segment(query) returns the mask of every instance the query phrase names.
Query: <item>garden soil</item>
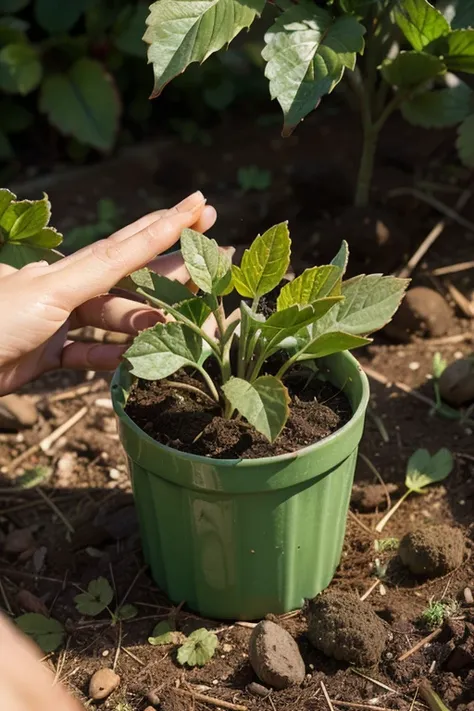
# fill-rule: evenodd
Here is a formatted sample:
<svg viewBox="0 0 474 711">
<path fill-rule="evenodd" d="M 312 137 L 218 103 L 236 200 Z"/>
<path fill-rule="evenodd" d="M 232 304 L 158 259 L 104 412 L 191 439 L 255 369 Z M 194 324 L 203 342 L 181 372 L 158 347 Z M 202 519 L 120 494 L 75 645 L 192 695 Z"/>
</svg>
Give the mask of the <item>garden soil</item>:
<svg viewBox="0 0 474 711">
<path fill-rule="evenodd" d="M 109 399 L 107 378 L 99 373 L 84 379 L 69 372 L 50 374 L 24 391 L 37 405 L 41 417 L 32 428 L 18 434 L 0 433 L 1 490 L 0 495 L 0 541 L 14 530 L 28 528 L 34 540 L 21 553 L 7 554 L 0 545 L 1 605 L 16 615 L 37 604 L 65 625 L 68 641 L 45 661 L 76 697 L 86 704 L 90 677 L 101 667 L 114 667 L 122 682 L 101 707 L 110 711 L 143 711 L 152 704 L 163 711 L 211 711 L 219 707 L 206 696 L 254 711 L 327 711 L 326 690 L 334 709 L 370 708 L 407 710 L 425 708 L 416 691 L 426 677 L 452 710 L 472 711 L 474 704 L 474 607 L 469 592 L 474 591 L 474 440 L 472 420 L 446 420 L 433 412 L 432 358 L 438 350 L 447 361 L 473 352 L 474 328 L 449 297 L 450 282 L 469 298 L 474 287 L 473 271 L 460 272 L 447 279 L 432 274 L 436 267 L 474 259 L 474 235 L 468 227 L 451 223 L 431 249 L 414 276 L 414 284 L 432 287 L 448 298 L 453 319 L 442 339 L 420 339 L 404 344 L 390 342 L 381 334 L 374 344 L 357 353 L 371 380 L 371 401 L 356 474 L 356 483 L 341 562 L 329 589 L 363 596 L 387 629 L 387 644 L 377 667 L 361 670 L 325 656 L 309 644 L 306 610 L 276 620 L 295 637 L 306 665 L 306 681 L 299 687 L 273 692 L 265 698 L 247 690 L 256 679 L 248 660 L 249 627 L 198 618 L 183 604 L 175 608 L 153 583 L 143 563 L 132 496 Z M 215 132 L 213 150 L 163 144 L 152 169 L 147 162 L 101 165 L 95 173 L 61 180 L 49 188 L 58 228 L 88 220 L 97 197 L 114 197 L 123 209 L 125 222 L 159 204 L 167 205 L 193 188 L 202 188 L 221 213 L 221 230 L 213 233 L 241 249 L 263 228 L 288 217 L 293 237 L 295 270 L 325 261 L 337 251 L 341 237 L 348 239 L 354 256 L 352 271 L 389 271 L 401 268 L 442 215 L 412 194 L 392 194 L 396 188 L 421 188 L 453 207 L 461 191 L 471 188 L 470 177 L 451 160 L 451 135 L 439 132 L 420 132 L 394 124 L 382 144 L 372 210 L 355 214 L 341 191 L 354 172 L 358 141 L 352 124 L 339 115 L 316 114 L 286 143 L 277 138 L 275 130 L 228 124 Z M 446 524 L 461 530 L 466 540 L 466 560 L 451 573 L 428 581 L 409 574 L 394 550 L 381 551 L 377 539 L 400 539 L 406 532 L 427 524 Z M 387 509 L 403 493 L 406 461 L 419 446 L 435 452 L 444 445 L 454 454 L 454 471 L 442 484 L 430 487 L 425 495 L 411 494 L 379 535 L 373 530 Z M 188 669 L 178 666 L 175 647 L 152 647 L 147 640 L 157 622 L 173 615 L 182 633 L 205 626 L 216 631 L 220 643 L 213 659 L 203 668 Z M 85 619 L 75 609 L 74 596 L 100 575 L 110 580 L 116 601 L 134 604 L 139 614 L 132 620 L 113 625 L 107 614 Z M 274 183 L 268 193 L 240 195 L 234 181 L 237 165 L 248 162 L 273 169 Z M 441 633 L 406 657 L 431 632 L 421 617 L 431 601 L 458 602 Z M 40 489 L 18 490 L 13 487 L 20 473 L 42 463 L 52 470 Z M 80 410 L 83 417 L 45 453 L 37 443 Z M 379 476 L 388 488 L 361 506 L 360 488 L 380 486 Z M 462 212 L 466 219 L 474 219 L 473 199 Z M 329 181 L 323 165 L 341 178 Z M 238 152 L 228 137 L 239 135 Z M 376 569 L 383 578 L 381 587 L 374 576 Z"/>
</svg>

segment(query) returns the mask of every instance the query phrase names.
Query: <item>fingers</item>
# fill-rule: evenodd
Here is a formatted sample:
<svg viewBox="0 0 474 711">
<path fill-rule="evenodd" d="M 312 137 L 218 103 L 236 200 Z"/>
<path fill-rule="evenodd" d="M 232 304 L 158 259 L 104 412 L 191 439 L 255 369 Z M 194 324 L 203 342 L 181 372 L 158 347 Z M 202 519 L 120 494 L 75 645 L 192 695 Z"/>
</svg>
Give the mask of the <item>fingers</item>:
<svg viewBox="0 0 474 711">
<path fill-rule="evenodd" d="M 77 342 L 68 343 L 64 346 L 61 357 L 61 367 L 66 369 L 77 370 L 111 371 L 116 369 L 120 363 L 122 356 L 129 346 L 121 346 L 109 344 L 100 344 Z"/>
<path fill-rule="evenodd" d="M 164 317 L 157 310 L 145 305 L 140 305 L 128 299 L 110 295 L 98 296 L 86 302 L 76 309 L 71 320 L 71 330 L 86 326 L 133 335 L 160 322 L 164 322 Z"/>
<path fill-rule="evenodd" d="M 51 266 L 47 273 L 47 281 L 55 302 L 72 310 L 89 299 L 108 291 L 124 277 L 147 264 L 159 253 L 165 251 L 178 240 L 183 229 L 192 225 L 200 218 L 206 201 L 201 193 L 196 193 L 137 233 L 126 237 L 114 236 L 96 243 L 76 253 L 75 259 L 66 258 Z"/>
</svg>

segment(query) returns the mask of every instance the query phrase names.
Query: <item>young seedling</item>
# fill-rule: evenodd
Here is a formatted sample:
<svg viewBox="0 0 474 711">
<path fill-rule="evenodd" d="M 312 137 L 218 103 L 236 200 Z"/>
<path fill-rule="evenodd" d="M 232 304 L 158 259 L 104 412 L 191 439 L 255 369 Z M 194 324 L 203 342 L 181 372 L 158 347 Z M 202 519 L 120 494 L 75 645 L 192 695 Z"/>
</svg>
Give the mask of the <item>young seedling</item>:
<svg viewBox="0 0 474 711">
<path fill-rule="evenodd" d="M 407 490 L 397 502 L 385 515 L 379 522 L 375 529 L 378 533 L 382 532 L 386 524 L 400 507 L 409 495 L 413 493 L 424 494 L 424 490 L 428 485 L 442 481 L 451 473 L 454 464 L 452 455 L 448 449 L 442 448 L 435 454 L 432 457 L 426 449 L 418 449 L 408 460 L 406 473 L 405 484 Z"/>
<path fill-rule="evenodd" d="M 315 369 L 319 359 L 341 351 L 362 346 L 372 342 L 367 336 L 385 325 L 397 310 L 409 281 L 375 274 L 357 276 L 344 281 L 349 246 L 344 242 L 331 264 L 310 268 L 280 289 L 274 312 L 264 317 L 259 308 L 262 297 L 276 289 L 288 271 L 291 244 L 287 224 L 282 222 L 258 236 L 243 256 L 240 266 L 232 266 L 229 256 L 220 250 L 216 242 L 192 230 L 184 230 L 181 237 L 182 254 L 191 279 L 202 293 L 198 297 L 182 285 L 144 269 L 132 274 L 129 282 L 152 304 L 164 310 L 174 321 L 157 325 L 139 334 L 125 354 L 133 375 L 146 380 L 167 379 L 182 368 L 190 368 L 201 377 L 205 390 L 178 382 L 178 387 L 187 388 L 215 404 L 226 419 L 240 416 L 273 443 L 279 435 L 288 419 L 290 398 L 286 384 L 294 367 Z M 235 289 L 242 298 L 238 316 L 227 322 L 223 298 Z M 217 324 L 217 336 L 210 336 L 203 327 L 211 315 Z M 212 378 L 205 365 L 210 356 L 218 366 L 219 378 Z M 267 364 L 269 357 L 280 366 L 270 375 Z"/>
<path fill-rule="evenodd" d="M 431 600 L 429 606 L 422 612 L 421 617 L 422 620 L 429 629 L 435 629 L 440 627 L 445 620 L 456 616 L 461 611 L 458 603 L 456 600 L 440 601 Z"/>
<path fill-rule="evenodd" d="M 259 168 L 254 165 L 249 165 L 251 166 L 242 167 L 238 170 L 237 179 L 240 187 L 243 192 L 254 190 L 259 191 L 265 191 L 272 185 L 272 173 L 268 170 Z"/>
<path fill-rule="evenodd" d="M 172 644 L 177 644 L 185 639 L 184 635 L 176 630 L 176 626 L 173 619 L 171 617 L 167 620 L 163 620 L 156 625 L 153 631 L 152 636 L 148 638 L 148 642 L 153 646 L 162 646 Z"/>
<path fill-rule="evenodd" d="M 114 611 L 110 607 L 114 597 L 114 592 L 110 584 L 106 578 L 101 577 L 91 581 L 88 586 L 87 591 L 83 591 L 74 598 L 76 608 L 80 614 L 88 616 L 95 617 L 100 614 L 105 610 L 109 613 L 113 624 L 115 624 L 120 621 L 126 621 L 134 618 L 138 612 L 136 608 L 130 604 L 123 604 Z"/>
<path fill-rule="evenodd" d="M 45 260 L 51 263 L 62 258 L 61 254 L 54 250 L 62 243 L 62 235 L 54 228 L 49 225 L 51 214 L 51 206 L 46 193 L 41 200 L 17 200 L 16 196 L 9 190 L 0 188 L 0 263 L 7 264 L 16 268 L 20 268 L 31 262 Z"/>
<path fill-rule="evenodd" d="M 203 666 L 214 656 L 218 643 L 218 639 L 216 635 L 203 627 L 191 633 L 184 644 L 178 649 L 177 656 L 177 660 L 182 666 L 187 665 L 190 667 L 199 666 Z"/>
<path fill-rule="evenodd" d="M 399 546 L 399 539 L 394 537 L 382 539 L 376 539 L 374 542 L 374 547 L 376 552 L 381 553 L 389 552 L 397 550 Z"/>
<path fill-rule="evenodd" d="M 65 631 L 63 625 L 58 621 L 38 613 L 27 613 L 18 617 L 15 621 L 18 627 L 27 635 L 32 638 L 45 654 L 49 654 L 57 649 L 62 645 L 65 635 Z"/>
</svg>

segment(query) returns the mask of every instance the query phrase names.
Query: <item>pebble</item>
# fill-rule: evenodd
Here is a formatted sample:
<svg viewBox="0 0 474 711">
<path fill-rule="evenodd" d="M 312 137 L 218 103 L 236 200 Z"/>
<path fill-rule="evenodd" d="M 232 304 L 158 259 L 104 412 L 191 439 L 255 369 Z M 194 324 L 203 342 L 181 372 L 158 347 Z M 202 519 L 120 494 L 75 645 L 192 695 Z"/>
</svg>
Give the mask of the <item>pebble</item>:
<svg viewBox="0 0 474 711">
<path fill-rule="evenodd" d="M 147 706 L 149 707 L 146 707 L 145 711 L 155 711 L 154 707 L 151 706 Z"/>
<path fill-rule="evenodd" d="M 296 642 L 288 632 L 278 625 L 268 620 L 264 620 L 255 627 L 250 638 L 249 653 L 250 662 L 256 674 L 263 683 L 278 689 L 283 689 L 290 686 L 299 685 L 305 680 L 305 665 Z"/>
<path fill-rule="evenodd" d="M 90 681 L 89 690 L 89 696 L 93 701 L 103 700 L 109 697 L 112 693 L 120 685 L 120 678 L 112 669 L 106 668 L 102 668 L 95 672 Z"/>
<path fill-rule="evenodd" d="M 474 360 L 466 358 L 454 361 L 444 370 L 439 380 L 439 391 L 443 400 L 454 407 L 458 407 L 474 400 Z"/>
<path fill-rule="evenodd" d="M 410 361 L 408 368 L 412 371 L 417 371 L 420 367 L 420 363 L 415 361 L 411 362 Z"/>
<path fill-rule="evenodd" d="M 109 409 L 113 409 L 112 399 L 108 398 L 99 398 L 95 400 L 94 405 L 99 408 Z"/>
<path fill-rule="evenodd" d="M 30 550 L 34 545 L 34 540 L 29 528 L 24 528 L 22 529 L 16 529 L 7 534 L 4 543 L 4 552 L 11 555 L 18 555 Z"/>
<path fill-rule="evenodd" d="M 15 431 L 29 427 L 35 424 L 38 418 L 38 414 L 36 408 L 26 397 L 13 394 L 9 394 L 0 398 L 0 429 L 11 430 Z"/>
<path fill-rule="evenodd" d="M 260 696 L 264 698 L 270 695 L 271 690 L 264 686 L 256 682 L 251 682 L 247 687 L 248 692 L 254 695 Z"/>
<path fill-rule="evenodd" d="M 464 590 L 464 597 L 466 604 L 470 605 L 474 604 L 474 599 L 473 594 L 470 588 L 468 587 L 467 586 Z"/>
<path fill-rule="evenodd" d="M 17 593 L 16 600 L 20 608 L 26 612 L 41 614 L 49 618 L 49 613 L 48 609 L 42 600 L 28 590 L 22 589 Z"/>
<path fill-rule="evenodd" d="M 115 468 L 111 468 L 109 471 L 109 476 L 112 480 L 116 480 L 120 479 L 121 475 L 119 470 Z"/>
<path fill-rule="evenodd" d="M 147 697 L 146 696 L 148 702 L 153 706 L 159 706 L 160 702 L 160 698 L 155 690 L 151 690 L 153 691 L 148 692 Z"/>
</svg>

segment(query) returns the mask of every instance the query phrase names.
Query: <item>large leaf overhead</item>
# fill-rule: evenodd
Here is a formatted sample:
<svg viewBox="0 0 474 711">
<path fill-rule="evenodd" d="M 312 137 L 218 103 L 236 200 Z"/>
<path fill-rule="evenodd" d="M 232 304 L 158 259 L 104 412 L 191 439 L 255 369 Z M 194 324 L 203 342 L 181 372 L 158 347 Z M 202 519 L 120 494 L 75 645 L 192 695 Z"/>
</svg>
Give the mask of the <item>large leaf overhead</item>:
<svg viewBox="0 0 474 711">
<path fill-rule="evenodd" d="M 182 72 L 193 62 L 202 62 L 233 39 L 241 30 L 250 26 L 257 15 L 261 14 L 266 0 L 159 0 L 151 5 L 144 40 L 149 44 L 148 55 L 149 62 L 153 64 L 155 81 L 152 98 L 158 96 L 169 81 Z"/>
<path fill-rule="evenodd" d="M 409 42 L 416 51 L 421 51 L 428 45 L 435 40 L 450 32 L 450 27 L 448 22 L 442 14 L 426 0 L 405 0 L 397 5 L 394 12 L 395 20 Z"/>
<path fill-rule="evenodd" d="M 439 58 L 429 53 L 412 51 L 401 52 L 395 59 L 386 59 L 381 66 L 381 72 L 384 79 L 392 85 L 402 88 L 408 88 L 415 87 L 446 72 L 446 66 Z"/>
<path fill-rule="evenodd" d="M 130 364 L 132 373 L 141 378 L 149 380 L 162 379 L 174 373 L 182 367 L 196 364 L 199 360 L 202 350 L 202 341 L 200 337 L 188 328 L 177 323 L 170 322 L 166 324 L 158 324 L 152 328 L 141 332 L 135 339 L 133 343 L 124 355 Z"/>
<path fill-rule="evenodd" d="M 272 98 L 277 99 L 283 108 L 286 134 L 317 106 L 322 96 L 331 92 L 342 77 L 345 68 L 354 69 L 357 52 L 362 52 L 364 47 L 363 36 L 365 29 L 354 16 L 332 17 L 330 13 L 314 4 L 302 1 L 299 5 L 291 5 L 277 19 L 265 36 L 266 46 L 261 54 L 267 63 L 265 73 L 270 82 L 270 91 Z"/>
</svg>

